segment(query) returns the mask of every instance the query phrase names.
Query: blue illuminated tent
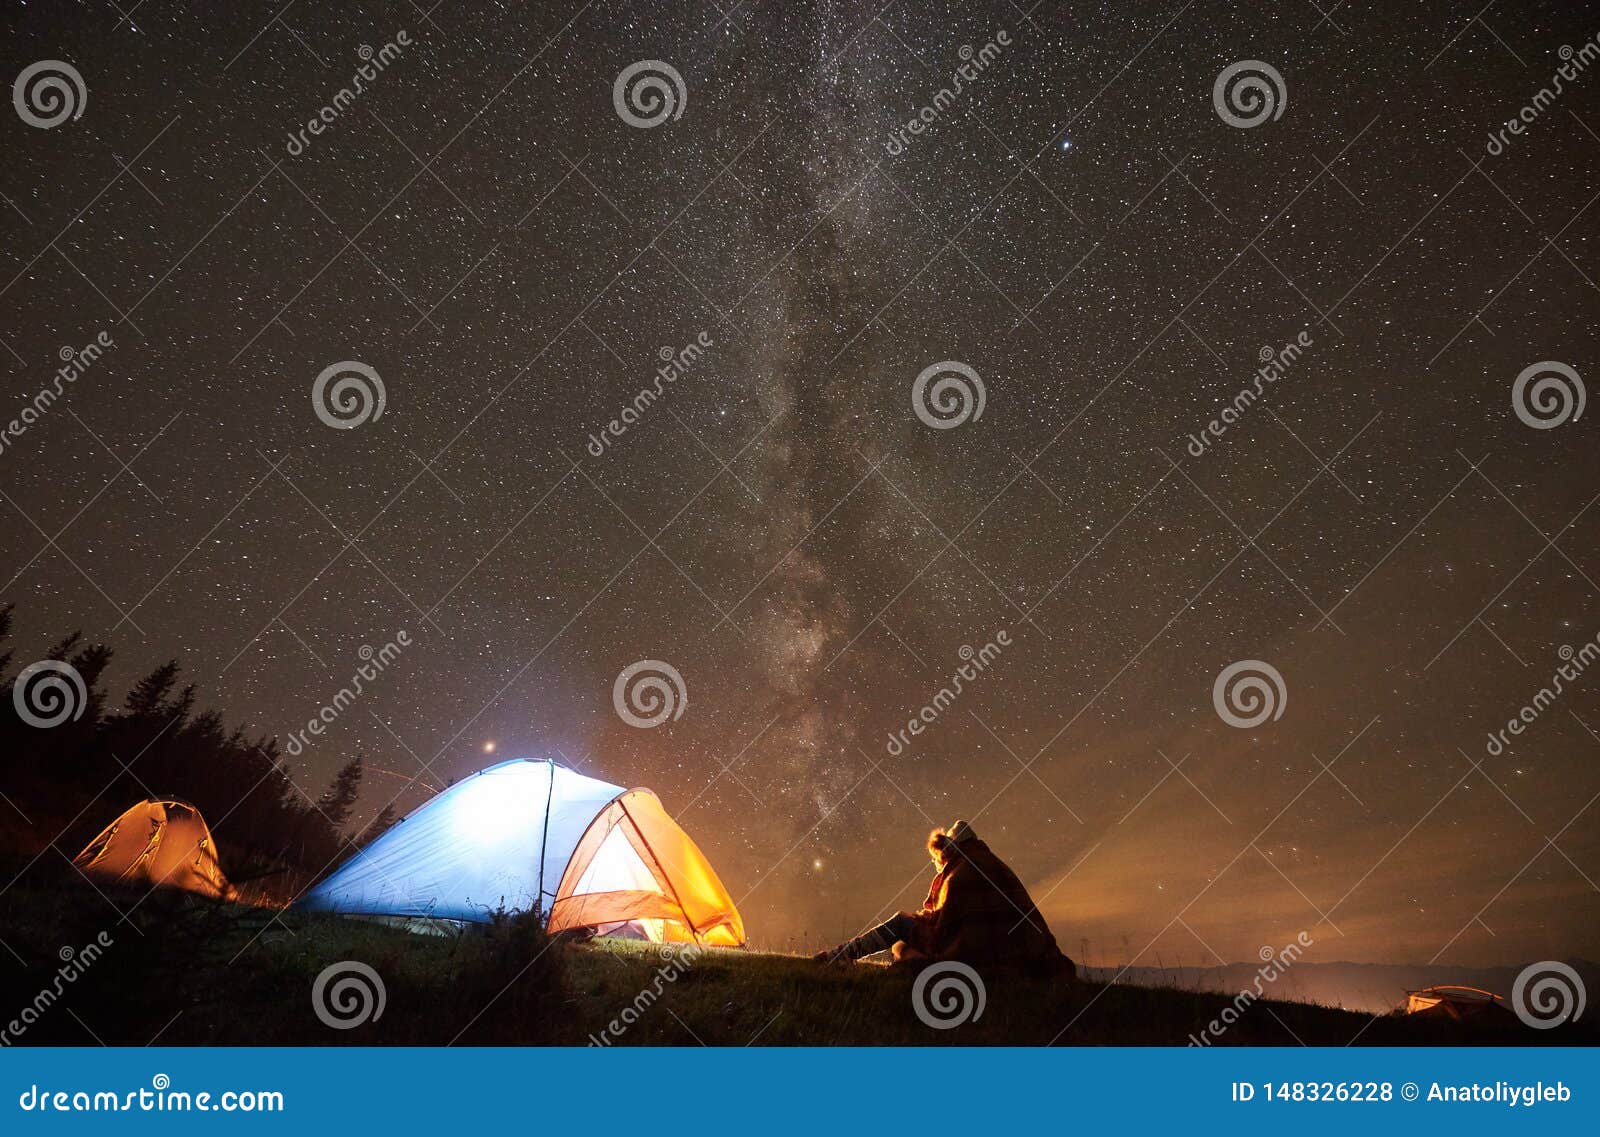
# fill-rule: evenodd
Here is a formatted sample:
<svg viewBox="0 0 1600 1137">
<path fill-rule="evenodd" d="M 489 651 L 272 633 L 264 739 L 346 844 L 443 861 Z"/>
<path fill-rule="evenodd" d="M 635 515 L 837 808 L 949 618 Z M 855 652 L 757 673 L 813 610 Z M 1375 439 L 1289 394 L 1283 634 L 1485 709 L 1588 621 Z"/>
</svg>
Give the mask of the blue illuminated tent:
<svg viewBox="0 0 1600 1137">
<path fill-rule="evenodd" d="M 700 850 L 647 789 L 629 790 L 576 773 L 549 760 L 516 759 L 492 766 L 454 785 L 387 830 L 299 900 L 297 907 L 309 910 L 424 920 L 487 922 L 497 912 L 541 911 L 551 932 L 579 928 L 664 941 L 740 946 L 746 937 L 735 904 Z"/>
</svg>

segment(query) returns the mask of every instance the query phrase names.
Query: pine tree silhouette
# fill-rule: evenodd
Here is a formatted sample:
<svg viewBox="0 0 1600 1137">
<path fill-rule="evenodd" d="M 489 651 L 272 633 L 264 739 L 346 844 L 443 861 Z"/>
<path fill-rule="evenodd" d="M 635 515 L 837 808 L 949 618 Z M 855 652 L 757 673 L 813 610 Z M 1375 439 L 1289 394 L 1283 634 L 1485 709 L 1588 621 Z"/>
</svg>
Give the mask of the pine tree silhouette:
<svg viewBox="0 0 1600 1137">
<path fill-rule="evenodd" d="M 100 683 L 114 654 L 108 645 L 87 640 L 81 630 L 61 638 L 40 656 L 20 655 L 10 642 L 15 625 L 14 605 L 0 606 L 0 788 L 26 822 L 0 826 L 0 855 L 57 867 L 60 858 L 39 855 L 52 844 L 69 859 L 109 820 L 142 798 L 175 798 L 195 805 L 211 826 L 225 870 L 240 877 L 279 876 L 285 893 L 307 884 L 341 858 L 346 843 L 340 829 L 350 819 L 360 789 L 362 766 L 359 757 L 346 764 L 319 803 L 314 803 L 293 783 L 274 738 L 250 736 L 242 727 L 228 729 L 219 710 L 197 708 L 195 687 L 181 684 L 182 671 L 176 659 L 159 665 L 135 683 L 113 710 Z M 81 713 L 47 729 L 31 726 L 14 710 L 13 691 L 19 668 L 45 658 L 69 663 L 82 679 L 86 694 Z"/>
<path fill-rule="evenodd" d="M 358 755 L 343 766 L 317 803 L 318 810 L 335 829 L 342 829 L 349 820 L 359 796 L 363 773 L 363 760 Z"/>
<path fill-rule="evenodd" d="M 362 830 L 356 841 L 357 847 L 364 847 L 380 836 L 395 824 L 398 820 L 398 814 L 392 803 L 385 805 L 369 824 Z"/>
</svg>

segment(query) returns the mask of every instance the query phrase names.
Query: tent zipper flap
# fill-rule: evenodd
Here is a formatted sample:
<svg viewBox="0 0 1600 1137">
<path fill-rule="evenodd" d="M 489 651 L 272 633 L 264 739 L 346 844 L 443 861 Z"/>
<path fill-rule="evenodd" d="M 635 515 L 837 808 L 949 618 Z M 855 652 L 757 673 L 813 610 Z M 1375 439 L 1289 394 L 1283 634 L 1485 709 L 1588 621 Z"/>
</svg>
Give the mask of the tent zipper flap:
<svg viewBox="0 0 1600 1137">
<path fill-rule="evenodd" d="M 661 879 L 665 881 L 672 894 L 672 899 L 683 914 L 683 921 L 696 941 L 700 942 L 701 935 L 684 905 L 670 874 L 666 870 L 661 860 L 628 809 L 626 804 L 619 796 L 618 803 L 634 832 L 649 852 Z"/>
</svg>

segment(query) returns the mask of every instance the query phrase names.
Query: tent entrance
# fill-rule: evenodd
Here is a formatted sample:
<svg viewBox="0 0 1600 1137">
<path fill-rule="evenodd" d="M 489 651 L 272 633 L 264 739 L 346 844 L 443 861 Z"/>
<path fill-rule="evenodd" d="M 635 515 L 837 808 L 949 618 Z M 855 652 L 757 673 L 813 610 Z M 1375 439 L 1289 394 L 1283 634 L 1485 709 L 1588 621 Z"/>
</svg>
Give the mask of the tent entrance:
<svg viewBox="0 0 1600 1137">
<path fill-rule="evenodd" d="M 547 928 L 552 932 L 591 926 L 600 932 L 644 937 L 653 942 L 696 942 L 733 947 L 743 942 L 743 935 L 733 903 L 698 847 L 665 812 L 650 791 L 636 790 L 618 796 L 599 813 L 579 841 L 558 888 Z"/>
</svg>

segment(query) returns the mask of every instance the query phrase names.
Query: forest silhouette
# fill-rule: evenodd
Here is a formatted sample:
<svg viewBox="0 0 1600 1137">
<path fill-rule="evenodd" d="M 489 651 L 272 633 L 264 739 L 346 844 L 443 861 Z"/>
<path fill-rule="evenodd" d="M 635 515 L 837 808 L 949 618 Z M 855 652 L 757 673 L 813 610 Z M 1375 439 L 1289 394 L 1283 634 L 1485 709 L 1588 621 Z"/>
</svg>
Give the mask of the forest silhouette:
<svg viewBox="0 0 1600 1137">
<path fill-rule="evenodd" d="M 38 658 L 69 664 L 82 679 L 86 694 L 81 711 L 45 729 L 12 712 L 19 669 L 11 639 L 15 605 L 0 607 L 0 695 L 7 711 L 0 713 L 0 790 L 24 824 L 0 826 L 0 856 L 27 862 L 44 859 L 51 845 L 68 860 L 112 818 L 146 798 L 183 800 L 197 807 L 211 828 L 225 870 L 235 883 L 253 883 L 260 899 L 284 903 L 345 855 L 352 843 L 370 840 L 395 820 L 389 806 L 357 834 L 347 833 L 361 788 L 364 761 L 357 755 L 346 762 L 321 796 L 313 800 L 293 781 L 276 739 L 227 725 L 220 710 L 198 707 L 194 685 L 183 683 L 181 665 L 174 659 L 153 668 L 116 703 L 102 685 L 114 649 L 77 631 L 60 639 Z"/>
</svg>

